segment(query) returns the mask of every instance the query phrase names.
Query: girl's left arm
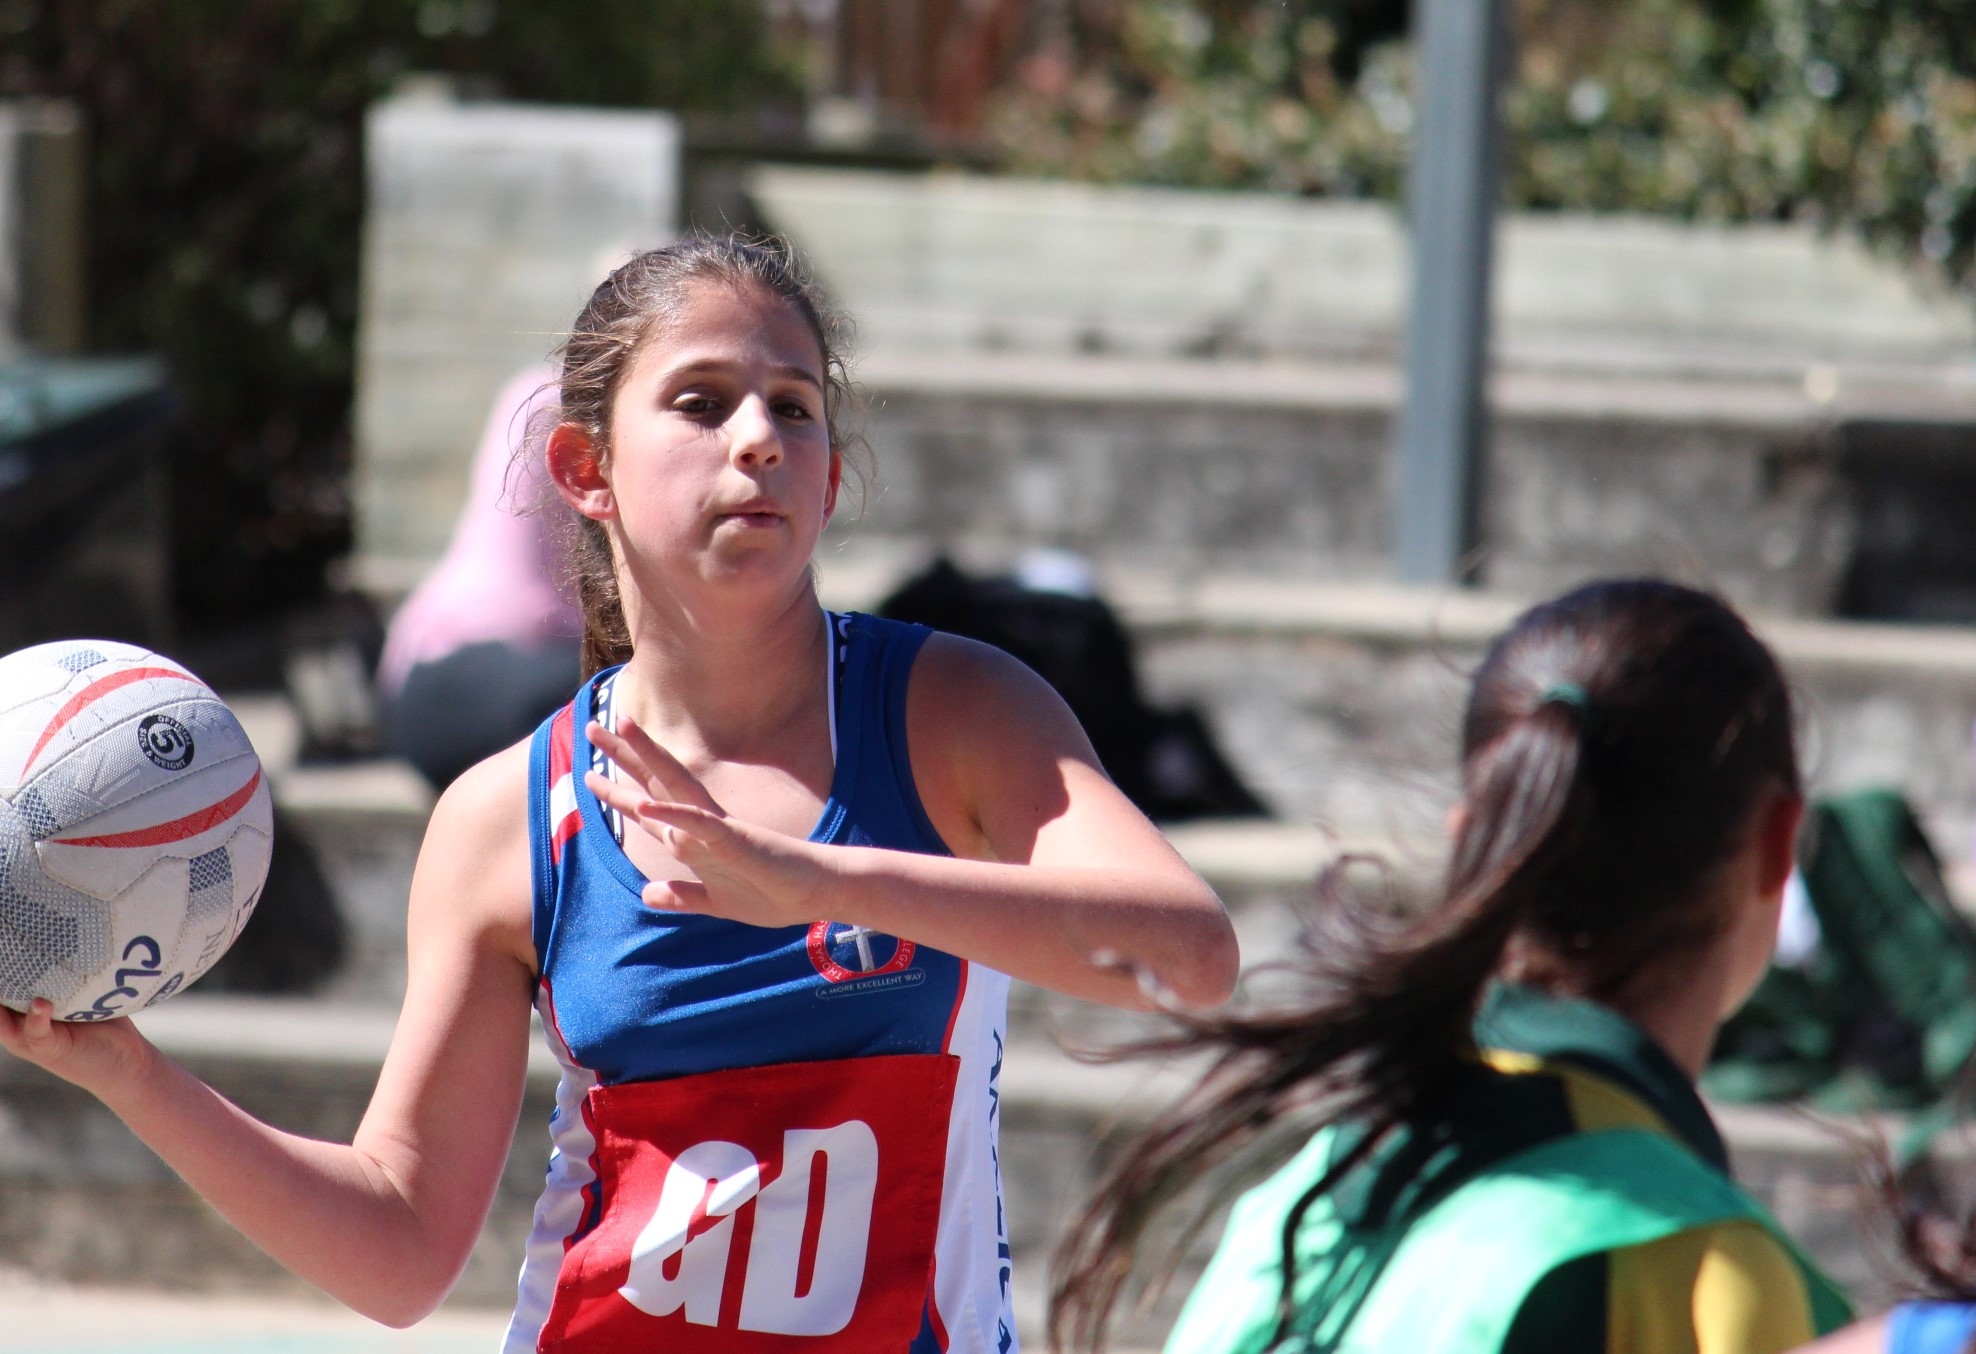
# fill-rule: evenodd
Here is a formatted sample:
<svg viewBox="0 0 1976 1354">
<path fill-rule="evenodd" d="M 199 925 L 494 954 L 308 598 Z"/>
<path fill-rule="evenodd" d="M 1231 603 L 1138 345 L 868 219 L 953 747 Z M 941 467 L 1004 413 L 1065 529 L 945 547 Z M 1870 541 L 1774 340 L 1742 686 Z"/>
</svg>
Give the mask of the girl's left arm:
<svg viewBox="0 0 1976 1354">
<path fill-rule="evenodd" d="M 653 882 L 644 895 L 652 906 L 710 913 L 760 925 L 788 925 L 828 918 L 911 938 L 1050 989 L 1117 1006 L 1147 1008 L 1157 1001 L 1148 984 L 1184 1006 L 1199 1008 L 1221 1004 L 1233 989 L 1240 959 L 1232 927 L 1218 898 L 1104 774 L 1081 728 L 1057 694 L 1029 669 L 996 649 L 950 636 L 930 637 L 914 666 L 906 720 L 912 771 L 924 808 L 954 857 L 810 843 L 729 818 L 690 774 L 635 726 L 623 722 L 619 738 L 593 725 L 589 733 L 631 774 L 627 782 L 590 777 L 594 792 L 654 833 L 699 880 Z"/>
</svg>

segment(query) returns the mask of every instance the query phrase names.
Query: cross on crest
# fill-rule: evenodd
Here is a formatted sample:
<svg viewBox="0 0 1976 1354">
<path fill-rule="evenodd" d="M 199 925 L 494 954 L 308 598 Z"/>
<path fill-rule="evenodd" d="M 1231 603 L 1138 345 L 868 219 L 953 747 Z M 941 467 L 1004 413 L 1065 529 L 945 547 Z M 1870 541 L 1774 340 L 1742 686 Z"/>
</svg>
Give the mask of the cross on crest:
<svg viewBox="0 0 1976 1354">
<path fill-rule="evenodd" d="M 859 972 L 871 973 L 878 965 L 872 950 L 871 937 L 884 934 L 859 925 L 852 925 L 837 933 L 833 940 L 834 945 L 850 941 L 856 946 Z"/>
<path fill-rule="evenodd" d="M 858 924 L 819 921 L 812 924 L 807 940 L 809 958 L 816 969 L 829 983 L 836 984 L 901 972 L 911 968 L 916 946 L 912 941 Z M 881 960 L 882 942 L 890 942 L 890 954 Z M 840 962 L 837 956 L 848 948 L 847 962 Z"/>
</svg>

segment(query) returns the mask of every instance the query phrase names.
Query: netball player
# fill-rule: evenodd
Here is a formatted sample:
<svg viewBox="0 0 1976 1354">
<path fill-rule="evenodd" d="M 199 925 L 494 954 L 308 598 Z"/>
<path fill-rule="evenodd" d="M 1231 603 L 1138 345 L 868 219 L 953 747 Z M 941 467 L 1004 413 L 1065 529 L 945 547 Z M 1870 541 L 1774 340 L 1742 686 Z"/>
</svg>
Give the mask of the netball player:
<svg viewBox="0 0 1976 1354">
<path fill-rule="evenodd" d="M 1472 679 L 1461 743 L 1462 796 L 1444 895 L 1432 912 L 1404 926 L 1331 901 L 1307 947 L 1309 999 L 1252 1016 L 1191 1023 L 1169 1046 L 1218 1052 L 1214 1073 L 1125 1156 L 1073 1237 L 1057 1321 L 1085 1341 L 1100 1331 L 1150 1212 L 1246 1143 L 1316 1126 L 1292 1161 L 1236 1205 L 1220 1248 L 1167 1343 L 1169 1354 L 1417 1350 L 1448 1354 L 1779 1354 L 1845 1320 L 1846 1303 L 1730 1180 L 1724 1143 L 1694 1087 L 1718 1029 L 1764 974 L 1772 949 L 1802 807 L 1788 691 L 1772 655 L 1722 602 L 1670 583 L 1642 581 L 1593 584 L 1526 613 L 1493 646 Z"/>
<path fill-rule="evenodd" d="M 810 557 L 838 501 L 846 462 L 836 414 L 845 391 L 833 333 L 812 293 L 776 251 L 732 240 L 696 240 L 637 256 L 598 286 L 561 353 L 560 407 L 541 447 L 549 474 L 580 524 L 574 550 L 592 678 L 533 738 L 465 772 L 436 805 L 411 887 L 408 992 L 375 1095 L 351 1145 L 312 1141 L 259 1124 L 161 1055 L 130 1023 L 53 1024 L 45 1006 L 0 1020 L 0 1045 L 91 1090 L 253 1241 L 298 1274 L 378 1320 L 407 1325 L 434 1308 L 459 1275 L 484 1219 L 514 1130 L 534 1009 L 563 1068 L 547 1185 L 536 1214 L 508 1350 L 1010 1350 L 1014 1336 L 995 1136 L 1008 978 L 1102 1002 L 1138 1007 L 1146 974 L 1182 1003 L 1211 1007 L 1231 991 L 1238 954 L 1221 904 L 1109 782 L 1055 694 L 1017 663 L 984 646 L 818 606 Z"/>
</svg>

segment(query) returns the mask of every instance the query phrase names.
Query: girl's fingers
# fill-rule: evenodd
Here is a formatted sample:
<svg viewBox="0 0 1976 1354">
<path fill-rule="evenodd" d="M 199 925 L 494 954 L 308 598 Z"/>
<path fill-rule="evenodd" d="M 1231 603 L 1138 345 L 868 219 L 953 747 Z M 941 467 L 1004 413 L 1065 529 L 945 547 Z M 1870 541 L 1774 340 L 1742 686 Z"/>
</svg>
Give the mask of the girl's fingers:
<svg viewBox="0 0 1976 1354">
<path fill-rule="evenodd" d="M 25 1022 L 25 1031 L 31 1044 L 46 1042 L 53 1034 L 53 1007 L 51 1002 L 44 998 L 36 998 L 31 1001 Z"/>
<path fill-rule="evenodd" d="M 626 783 L 612 780 L 594 771 L 585 772 L 585 784 L 601 802 L 627 816 L 639 817 L 643 807 L 652 801 L 642 789 Z"/>
<path fill-rule="evenodd" d="M 708 912 L 708 892 L 704 883 L 688 880 L 668 880 L 648 882 L 640 895 L 645 904 L 660 911 Z"/>
<path fill-rule="evenodd" d="M 593 745 L 601 749 L 629 777 L 646 788 L 657 788 L 658 779 L 637 749 L 620 736 L 593 720 L 586 727 L 586 736 Z"/>
<path fill-rule="evenodd" d="M 655 801 L 642 791 L 625 783 L 612 781 L 596 772 L 587 772 L 584 781 L 602 803 L 635 821 L 675 855 L 684 838 L 705 845 L 713 845 L 732 832 L 729 822 L 718 814 L 692 805 Z"/>
<path fill-rule="evenodd" d="M 690 842 L 717 853 L 732 845 L 738 834 L 732 821 L 691 805 L 647 800 L 638 809 L 637 816 L 648 831 L 652 831 L 678 857 L 680 846 Z"/>
<path fill-rule="evenodd" d="M 0 1045 L 16 1055 L 38 1060 L 44 1059 L 55 1051 L 53 1043 L 59 1037 L 54 1028 L 52 1003 L 42 998 L 32 1000 L 26 1013 L 0 1008 Z"/>
<path fill-rule="evenodd" d="M 690 831 L 697 835 L 711 835 L 733 831 L 731 821 L 721 815 L 691 804 L 643 799 L 638 812 L 640 817 Z"/>
<path fill-rule="evenodd" d="M 590 728 L 603 736 L 598 741 L 613 758 L 645 780 L 648 785 L 662 788 L 663 795 L 655 793 L 653 798 L 664 798 L 701 807 L 715 813 L 723 811 L 697 778 L 681 763 L 654 740 L 629 716 L 620 718 L 618 731 L 614 734 L 594 724 Z"/>
<path fill-rule="evenodd" d="M 602 803 L 644 823 L 689 829 L 701 836 L 727 826 L 728 820 L 718 813 L 693 805 L 656 800 L 634 786 L 612 780 L 594 771 L 585 773 L 585 783 Z"/>
</svg>

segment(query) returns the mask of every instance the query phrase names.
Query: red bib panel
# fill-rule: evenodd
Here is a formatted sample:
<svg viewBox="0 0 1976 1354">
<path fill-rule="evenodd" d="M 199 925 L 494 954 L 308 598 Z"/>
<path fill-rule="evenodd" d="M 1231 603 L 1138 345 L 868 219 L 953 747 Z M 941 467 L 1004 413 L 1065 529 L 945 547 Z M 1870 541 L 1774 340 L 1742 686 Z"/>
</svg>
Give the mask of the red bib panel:
<svg viewBox="0 0 1976 1354">
<path fill-rule="evenodd" d="M 866 1354 L 906 1350 L 919 1331 L 931 1277 L 945 1170 L 946 1131 L 960 1059 L 939 1053 L 786 1064 L 592 1088 L 584 1106 L 595 1140 L 603 1213 L 597 1225 L 569 1248 L 538 1348 L 546 1354 L 714 1354 L 731 1350 L 757 1354 Z"/>
</svg>

